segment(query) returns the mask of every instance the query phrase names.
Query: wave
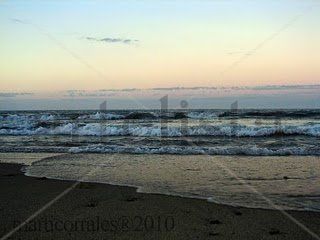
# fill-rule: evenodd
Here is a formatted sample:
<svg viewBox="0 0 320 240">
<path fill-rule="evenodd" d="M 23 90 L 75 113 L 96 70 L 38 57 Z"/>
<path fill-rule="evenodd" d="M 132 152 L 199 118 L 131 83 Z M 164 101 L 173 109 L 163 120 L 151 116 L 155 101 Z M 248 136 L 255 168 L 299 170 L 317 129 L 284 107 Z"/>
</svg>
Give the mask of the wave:
<svg viewBox="0 0 320 240">
<path fill-rule="evenodd" d="M 219 155 L 231 156 L 235 155 L 242 156 L 320 156 L 320 149 L 301 147 L 290 147 L 274 148 L 259 147 L 255 145 L 231 146 L 203 147 L 205 146 L 151 146 L 131 145 L 129 146 L 117 145 L 91 144 L 86 146 L 70 147 L 44 146 L 40 147 L 34 146 L 19 146 L 11 147 L 0 146 L 0 152 L 43 152 L 66 153 L 109 153 L 138 154 L 161 154 L 184 155 L 206 155 L 210 156 Z"/>
<path fill-rule="evenodd" d="M 51 121 L 55 120 L 55 116 L 54 116 L 50 114 L 51 115 L 44 114 L 46 115 L 42 115 L 40 118 L 40 121 Z"/>
<path fill-rule="evenodd" d="M 142 154 L 166 154 L 189 155 L 235 155 L 258 156 L 286 156 L 290 155 L 303 156 L 311 155 L 320 156 L 320 150 L 296 147 L 288 147 L 279 149 L 275 149 L 263 148 L 255 146 L 247 146 L 237 147 L 233 146 L 227 147 L 209 147 L 187 146 L 163 146 L 159 147 L 153 146 L 130 146 L 108 145 L 96 144 L 98 145 L 93 145 L 78 147 L 73 147 L 69 149 L 69 153 L 119 153 Z"/>
<path fill-rule="evenodd" d="M 219 117 L 229 117 L 236 116 L 244 118 L 257 118 L 261 117 L 278 118 L 320 118 L 320 110 L 318 109 L 312 109 L 308 110 L 304 109 L 305 110 L 239 110 L 235 112 L 233 111 L 226 111 L 219 114 Z"/>
<path fill-rule="evenodd" d="M 53 124 L 35 125 L 30 125 L 25 122 L 25 125 L 21 124 L 18 128 L 13 128 L 9 126 L 3 125 L 0 128 L 0 135 L 68 135 L 91 136 L 133 136 L 156 137 L 165 136 L 170 137 L 193 136 L 215 136 L 238 137 L 254 137 L 277 136 L 302 135 L 316 137 L 320 137 L 320 124 L 298 125 L 266 126 L 227 125 L 208 126 L 192 126 L 182 129 L 179 127 L 173 127 L 171 126 L 166 129 L 162 129 L 158 126 L 124 125 L 105 125 L 97 123 L 80 124 L 70 123 L 57 126 Z"/>
<path fill-rule="evenodd" d="M 77 118 L 80 120 L 86 119 L 101 120 L 113 120 L 124 119 L 125 117 L 126 116 L 112 113 L 105 113 L 97 112 L 97 113 L 89 115 L 81 115 Z"/>
<path fill-rule="evenodd" d="M 219 113 L 207 112 L 191 112 L 187 114 L 187 117 L 193 119 L 214 119 L 218 117 L 219 117 Z"/>
<path fill-rule="evenodd" d="M 132 119 L 159 119 L 163 118 L 168 119 L 180 119 L 184 118 L 197 119 L 203 119 L 207 120 L 210 119 L 235 117 L 242 118 L 313 118 L 320 119 L 320 109 L 288 110 L 247 110 L 239 109 L 238 111 L 222 110 L 169 110 L 162 114 L 159 110 L 136 111 L 122 110 L 104 112 L 102 111 L 93 112 L 91 111 L 56 111 L 36 112 L 38 111 L 30 112 L 15 112 L 14 114 L 7 112 L 1 113 L 0 118 L 1 121 L 44 121 L 67 120 L 109 120 Z"/>
</svg>

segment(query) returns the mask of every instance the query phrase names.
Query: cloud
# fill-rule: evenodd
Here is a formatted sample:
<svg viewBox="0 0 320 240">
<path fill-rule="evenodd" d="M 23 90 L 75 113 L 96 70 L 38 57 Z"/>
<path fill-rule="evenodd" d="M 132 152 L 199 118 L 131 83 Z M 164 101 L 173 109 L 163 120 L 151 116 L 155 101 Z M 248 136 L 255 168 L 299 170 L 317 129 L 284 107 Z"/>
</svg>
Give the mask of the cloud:
<svg viewBox="0 0 320 240">
<path fill-rule="evenodd" d="M 17 23 L 25 23 L 19 19 L 13 18 L 10 19 L 10 20 Z"/>
<path fill-rule="evenodd" d="M 33 93 L 29 93 L 23 92 L 19 93 L 15 92 L 0 92 L 0 97 L 9 97 L 9 98 L 20 96 L 28 96 L 33 95 Z"/>
<path fill-rule="evenodd" d="M 90 95 L 95 96 L 103 96 L 104 94 L 117 93 L 131 93 L 145 91 L 162 92 L 173 91 L 177 92 L 178 91 L 199 91 L 204 90 L 215 91 L 236 92 L 246 90 L 257 91 L 255 92 L 264 91 L 271 91 L 276 90 L 280 91 L 309 90 L 314 90 L 319 91 L 320 85 L 316 84 L 312 85 L 273 85 L 251 86 L 242 86 L 220 87 L 203 86 L 191 87 L 169 87 L 147 88 L 133 88 L 111 89 L 101 89 L 92 91 L 80 90 L 70 90 L 66 91 L 66 95 L 74 97 L 75 96 L 86 96 Z"/>
<path fill-rule="evenodd" d="M 259 91 L 260 90 L 295 90 L 312 89 L 319 89 L 320 87 L 320 85 L 316 84 L 312 85 L 272 85 L 260 86 L 256 86 L 250 87 L 250 89 Z"/>
<path fill-rule="evenodd" d="M 133 44 L 138 42 L 140 41 L 135 39 L 119 38 L 113 38 L 109 37 L 101 38 L 89 37 L 85 37 L 86 40 L 99 42 L 112 43 L 118 43 L 129 44 Z M 11 21 L 15 23 L 22 24 L 28 24 L 35 25 L 23 20 L 16 18 L 10 18 Z"/>
<path fill-rule="evenodd" d="M 20 19 L 15 18 L 11 18 L 9 19 L 15 23 L 24 24 L 28 24 L 28 22 Z"/>
<path fill-rule="evenodd" d="M 115 43 L 132 44 L 138 42 L 138 40 L 134 39 L 118 38 L 108 38 L 110 37 L 102 38 L 87 37 L 84 39 L 91 41 L 101 42 L 110 43 Z"/>
</svg>

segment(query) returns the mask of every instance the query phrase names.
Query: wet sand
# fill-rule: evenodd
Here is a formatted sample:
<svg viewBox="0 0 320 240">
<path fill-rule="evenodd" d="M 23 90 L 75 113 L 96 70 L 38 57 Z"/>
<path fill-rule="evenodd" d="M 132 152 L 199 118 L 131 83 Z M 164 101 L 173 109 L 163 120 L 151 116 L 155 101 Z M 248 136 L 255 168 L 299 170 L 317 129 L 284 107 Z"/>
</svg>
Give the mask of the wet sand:
<svg viewBox="0 0 320 240">
<path fill-rule="evenodd" d="M 87 183 L 78 183 L 70 181 L 62 181 L 43 178 L 36 178 L 24 176 L 20 170 L 23 165 L 4 163 L 0 163 L 0 236 L 4 236 L 14 228 L 27 219 L 40 209 L 43 210 L 17 231 L 11 235 L 7 239 L 142 239 L 294 239 L 317 239 L 310 231 L 320 236 L 320 213 L 296 211 L 286 212 L 302 225 L 299 226 L 282 213 L 274 210 L 252 209 L 220 205 L 197 199 L 192 199 L 154 194 L 137 193 L 135 188 L 115 186 L 105 184 Z M 66 192 L 53 202 L 47 204 L 62 193 Z"/>
</svg>

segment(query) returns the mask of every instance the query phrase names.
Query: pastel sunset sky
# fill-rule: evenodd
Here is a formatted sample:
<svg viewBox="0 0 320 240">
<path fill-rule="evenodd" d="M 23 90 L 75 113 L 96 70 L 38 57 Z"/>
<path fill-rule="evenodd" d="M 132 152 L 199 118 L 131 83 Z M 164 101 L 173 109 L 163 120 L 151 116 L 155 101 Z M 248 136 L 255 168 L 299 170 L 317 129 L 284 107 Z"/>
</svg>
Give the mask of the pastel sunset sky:
<svg viewBox="0 0 320 240">
<path fill-rule="evenodd" d="M 135 0 L 105 1 L 31 1 L 0 1 L 0 92 L 39 92 L 66 91 L 72 89 L 93 91 L 103 89 L 193 87 L 201 86 L 214 87 L 284 85 L 310 85 L 319 83 L 320 75 L 319 59 L 320 47 L 320 7 L 318 1 L 274 0 L 270 1 L 232 0 L 186 0 L 141 1 Z"/>
</svg>

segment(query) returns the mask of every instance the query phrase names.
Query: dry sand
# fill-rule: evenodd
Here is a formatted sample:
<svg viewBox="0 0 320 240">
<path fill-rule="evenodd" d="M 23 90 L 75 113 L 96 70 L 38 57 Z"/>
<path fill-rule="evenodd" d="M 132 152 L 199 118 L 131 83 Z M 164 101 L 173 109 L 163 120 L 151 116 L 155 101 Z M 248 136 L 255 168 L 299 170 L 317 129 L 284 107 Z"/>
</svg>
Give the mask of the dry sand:
<svg viewBox="0 0 320 240">
<path fill-rule="evenodd" d="M 76 186 L 8 238 L 9 239 L 90 239 L 94 240 L 107 239 L 247 239 L 317 239 L 315 235 L 312 235 L 278 211 L 270 210 L 239 208 L 210 203 L 204 200 L 191 199 L 154 194 L 145 194 L 137 193 L 135 188 L 114 186 L 105 184 L 85 183 L 74 184 L 76 182 L 27 177 L 20 171 L 22 165 L 0 163 L 0 236 L 4 236 L 61 193 L 72 186 Z M 320 213 L 288 211 L 290 215 L 314 233 L 320 236 Z"/>
</svg>

